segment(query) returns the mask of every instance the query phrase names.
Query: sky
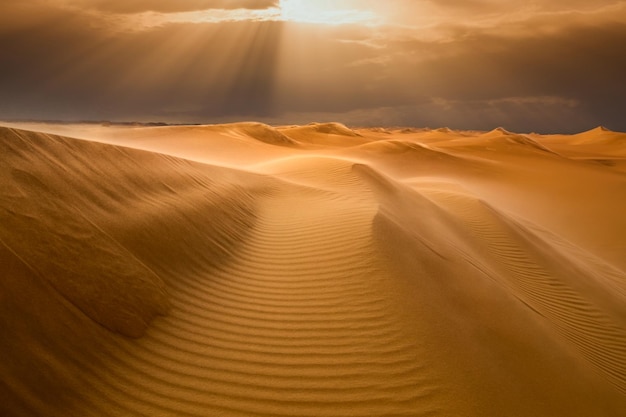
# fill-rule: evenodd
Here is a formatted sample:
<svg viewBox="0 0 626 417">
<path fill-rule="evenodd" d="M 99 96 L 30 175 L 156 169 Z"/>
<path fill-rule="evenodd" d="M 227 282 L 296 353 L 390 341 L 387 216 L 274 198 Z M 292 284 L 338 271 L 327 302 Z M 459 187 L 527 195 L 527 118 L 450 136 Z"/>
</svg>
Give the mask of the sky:
<svg viewBox="0 0 626 417">
<path fill-rule="evenodd" d="M 273 124 L 295 124 L 336 121 L 352 126 L 406 126 L 488 130 L 500 126 L 517 132 L 576 133 L 601 125 L 613 130 L 626 131 L 626 1 L 600 0 L 105 0 L 0 0 L 0 120 L 126 121 L 184 123 L 218 123 L 253 120 Z"/>
</svg>

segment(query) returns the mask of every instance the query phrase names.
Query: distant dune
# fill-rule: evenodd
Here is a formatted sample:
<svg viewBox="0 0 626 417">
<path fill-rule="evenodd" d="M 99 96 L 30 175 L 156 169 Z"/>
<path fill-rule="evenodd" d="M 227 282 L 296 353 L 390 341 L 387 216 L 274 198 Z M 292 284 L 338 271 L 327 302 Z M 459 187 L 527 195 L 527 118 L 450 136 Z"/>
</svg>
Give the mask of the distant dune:
<svg viewBox="0 0 626 417">
<path fill-rule="evenodd" d="M 0 128 L 0 416 L 504 416 L 625 416 L 626 394 L 626 134 L 599 128 L 576 135 L 521 135 L 499 128 L 489 132 L 417 129 L 352 129 L 337 123 L 274 127 L 258 123 L 197 126 L 158 126 L 4 123 Z"/>
</svg>

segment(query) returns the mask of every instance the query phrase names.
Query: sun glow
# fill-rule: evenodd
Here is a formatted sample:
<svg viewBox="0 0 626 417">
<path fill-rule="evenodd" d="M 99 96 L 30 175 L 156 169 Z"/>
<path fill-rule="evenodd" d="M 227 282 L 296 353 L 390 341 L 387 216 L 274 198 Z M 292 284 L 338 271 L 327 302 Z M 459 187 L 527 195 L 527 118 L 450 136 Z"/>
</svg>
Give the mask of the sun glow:
<svg viewBox="0 0 626 417">
<path fill-rule="evenodd" d="M 337 1 L 329 0 L 281 0 L 280 5 L 280 16 L 282 20 L 299 22 L 325 24 L 334 24 L 366 23 L 375 21 L 375 14 L 370 11 L 345 8 L 337 8 Z"/>
</svg>

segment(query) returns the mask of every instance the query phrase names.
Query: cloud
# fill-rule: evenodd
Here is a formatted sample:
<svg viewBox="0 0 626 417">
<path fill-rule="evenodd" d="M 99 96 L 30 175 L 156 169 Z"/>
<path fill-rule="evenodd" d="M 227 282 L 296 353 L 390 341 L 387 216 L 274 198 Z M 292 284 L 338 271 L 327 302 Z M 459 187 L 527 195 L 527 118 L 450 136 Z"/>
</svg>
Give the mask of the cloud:
<svg viewBox="0 0 626 417">
<path fill-rule="evenodd" d="M 164 13 L 169 13 L 215 9 L 233 10 L 234 9 L 265 9 L 278 6 L 278 0 L 169 0 L 136 0 L 132 1 L 126 0 L 71 0 L 69 3 L 77 7 L 91 8 L 108 12 L 119 13 L 138 13 L 150 11 Z"/>
<path fill-rule="evenodd" d="M 616 23 L 613 15 L 586 14 L 588 19 L 578 18 L 560 21 L 558 15 L 540 15 L 518 22 L 515 29 L 474 28 L 460 31 L 444 39 L 424 40 L 422 34 L 384 28 L 385 33 L 352 41 L 350 50 L 341 52 L 344 64 L 325 67 L 326 57 L 310 53 L 297 59 L 301 67 L 322 69 L 325 77 L 308 77 L 306 83 L 289 88 L 288 108 L 299 113 L 323 114 L 324 110 L 345 114 L 355 109 L 366 115 L 368 109 L 398 109 L 396 115 L 386 110 L 382 112 L 391 124 L 405 123 L 435 125 L 433 121 L 458 127 L 461 120 L 467 127 L 488 128 L 489 124 L 507 124 L 519 130 L 548 130 L 550 115 L 558 115 L 563 122 L 551 124 L 570 131 L 603 123 L 616 130 L 626 130 L 626 122 L 621 114 L 626 106 L 626 84 L 622 82 L 626 67 L 626 55 L 623 47 L 626 43 L 626 24 Z M 381 117 L 368 116 L 369 120 L 380 120 Z M 438 114 L 448 115 L 445 121 Z M 373 42 L 377 47 L 368 47 Z M 336 48 L 324 45 L 325 49 Z"/>
<path fill-rule="evenodd" d="M 282 22 L 236 22 L 192 24 L 169 24 L 140 31 L 125 32 L 96 26 L 75 12 L 65 12 L 59 25 L 54 18 L 45 24 L 22 29 L 9 30 L 0 28 L 0 47 L 6 59 L 0 67 L 0 115 L 5 118 L 84 119 L 139 119 L 168 113 L 173 109 L 197 109 L 186 117 L 228 114 L 263 115 L 270 111 L 275 68 Z"/>
<path fill-rule="evenodd" d="M 178 122 L 203 122 L 250 119 L 289 123 L 302 119 L 333 115 L 355 124 L 398 124 L 490 129 L 498 124 L 519 131 L 559 129 L 580 130 L 602 124 L 614 130 L 625 130 L 626 86 L 622 80 L 626 69 L 626 24 L 626 2 L 621 2 L 587 11 L 573 11 L 566 4 L 560 9 L 511 15 L 496 14 L 479 22 L 451 18 L 419 31 L 397 20 L 380 26 L 299 24 L 274 21 L 168 22 L 133 30 L 122 30 L 100 14 L 87 10 L 55 8 L 50 1 L 0 3 L 0 47 L 4 59 L 0 71 L 0 118 L 155 120 Z M 468 13 L 451 0 L 437 3 L 440 8 L 457 8 L 454 13 Z M 389 0 L 392 4 L 425 5 L 426 1 Z M 361 7 L 375 8 L 383 2 L 362 1 Z M 481 1 L 463 7 L 482 8 Z"/>
</svg>

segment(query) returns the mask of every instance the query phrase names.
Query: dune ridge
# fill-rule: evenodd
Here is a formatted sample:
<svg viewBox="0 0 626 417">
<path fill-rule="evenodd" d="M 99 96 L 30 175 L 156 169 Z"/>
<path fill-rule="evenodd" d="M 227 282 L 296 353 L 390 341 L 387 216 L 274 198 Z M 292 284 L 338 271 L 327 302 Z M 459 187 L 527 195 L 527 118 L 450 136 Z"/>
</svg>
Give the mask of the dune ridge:
<svg viewBox="0 0 626 417">
<path fill-rule="evenodd" d="M 112 126 L 8 124 L 0 128 L 0 262 L 3 277 L 0 281 L 0 415 L 151 416 L 450 416 L 542 415 L 559 416 L 621 416 L 626 406 L 626 267 L 618 253 L 626 247 L 625 194 L 626 179 L 617 165 L 590 163 L 583 153 L 619 160 L 625 134 L 596 130 L 572 136 L 519 135 L 499 128 L 491 132 L 458 132 L 447 129 L 352 129 L 337 123 L 275 127 L 254 123 L 198 126 Z"/>
</svg>

